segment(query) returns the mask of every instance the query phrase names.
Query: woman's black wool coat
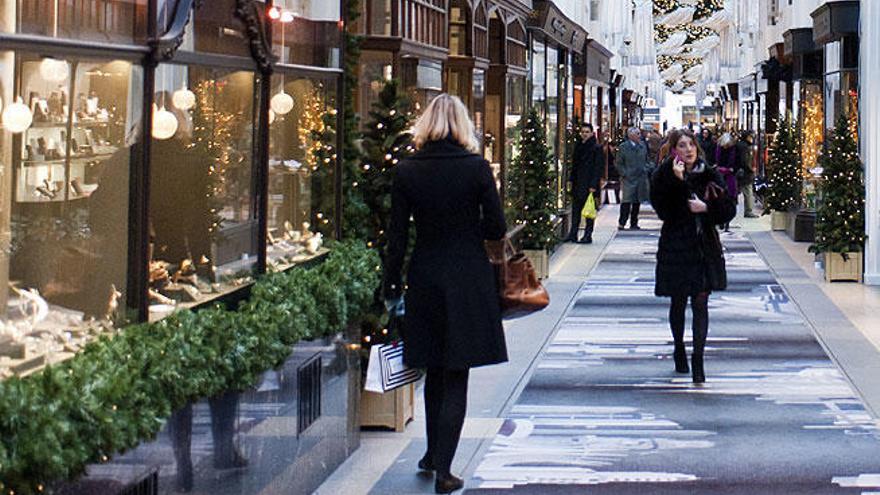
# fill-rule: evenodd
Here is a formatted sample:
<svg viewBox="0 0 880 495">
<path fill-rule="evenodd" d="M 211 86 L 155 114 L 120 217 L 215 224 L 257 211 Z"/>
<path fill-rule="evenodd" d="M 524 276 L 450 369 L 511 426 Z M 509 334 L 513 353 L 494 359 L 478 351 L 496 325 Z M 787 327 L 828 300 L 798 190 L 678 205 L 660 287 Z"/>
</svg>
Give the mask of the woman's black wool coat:
<svg viewBox="0 0 880 495">
<path fill-rule="evenodd" d="M 402 274 L 411 217 L 414 222 L 416 233 L 415 247 L 406 273 L 405 314 L 403 322 L 404 362 L 411 367 L 439 367 L 461 369 L 504 362 L 507 358 L 495 272 L 489 261 L 484 244 L 485 239 L 501 239 L 506 233 L 505 221 L 494 179 L 487 161 L 449 139 L 427 143 L 413 156 L 396 166 L 392 189 L 392 209 L 385 262 L 384 289 L 386 298 L 398 297 L 402 291 Z"/>
<path fill-rule="evenodd" d="M 655 291 L 656 296 L 688 296 L 707 291 L 726 289 L 726 271 L 722 247 L 716 226 L 729 222 L 736 214 L 735 202 L 725 195 L 712 201 L 706 201 L 705 194 L 708 184 L 714 181 L 724 192 L 726 185 L 718 171 L 700 162 L 693 169 L 701 172 L 686 172 L 684 181 L 677 178 L 672 170 L 673 162 L 670 157 L 653 174 L 651 189 L 651 201 L 655 211 L 663 222 L 657 256 Z M 707 213 L 695 214 L 689 211 L 688 201 L 693 195 L 705 201 L 708 207 Z"/>
</svg>

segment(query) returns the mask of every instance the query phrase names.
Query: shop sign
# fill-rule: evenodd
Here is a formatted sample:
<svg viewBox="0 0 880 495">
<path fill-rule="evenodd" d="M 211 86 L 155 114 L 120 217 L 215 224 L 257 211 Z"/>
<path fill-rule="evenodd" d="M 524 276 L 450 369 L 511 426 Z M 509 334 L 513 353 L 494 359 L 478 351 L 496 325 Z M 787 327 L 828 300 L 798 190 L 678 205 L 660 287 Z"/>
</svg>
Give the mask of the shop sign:
<svg viewBox="0 0 880 495">
<path fill-rule="evenodd" d="M 825 44 L 837 40 L 847 35 L 857 35 L 859 31 L 859 0 L 847 0 L 826 3 L 811 13 L 813 20 L 813 39 L 816 44 Z"/>
<path fill-rule="evenodd" d="M 749 76 L 749 77 L 742 79 L 739 84 L 739 101 L 754 101 L 756 93 L 755 89 L 754 78 L 753 76 Z"/>
<path fill-rule="evenodd" d="M 552 2 L 547 1 L 545 2 L 536 2 L 537 18 L 536 26 L 542 30 L 553 40 L 564 47 L 576 53 L 583 53 L 584 46 L 586 41 L 586 31 L 565 16 Z"/>
</svg>

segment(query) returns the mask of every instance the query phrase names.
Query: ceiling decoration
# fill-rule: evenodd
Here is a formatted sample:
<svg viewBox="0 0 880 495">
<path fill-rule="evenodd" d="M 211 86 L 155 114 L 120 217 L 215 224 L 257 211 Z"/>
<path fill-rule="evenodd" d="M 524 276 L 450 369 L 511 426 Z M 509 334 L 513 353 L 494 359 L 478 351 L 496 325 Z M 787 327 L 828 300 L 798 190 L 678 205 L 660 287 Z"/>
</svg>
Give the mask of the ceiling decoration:
<svg viewBox="0 0 880 495">
<path fill-rule="evenodd" d="M 724 8 L 725 0 L 653 0 L 654 28 L 654 40 L 656 45 L 658 68 L 665 85 L 674 92 L 680 92 L 696 85 L 702 74 L 704 59 L 722 43 L 720 33 L 731 23 L 730 12 Z"/>
</svg>

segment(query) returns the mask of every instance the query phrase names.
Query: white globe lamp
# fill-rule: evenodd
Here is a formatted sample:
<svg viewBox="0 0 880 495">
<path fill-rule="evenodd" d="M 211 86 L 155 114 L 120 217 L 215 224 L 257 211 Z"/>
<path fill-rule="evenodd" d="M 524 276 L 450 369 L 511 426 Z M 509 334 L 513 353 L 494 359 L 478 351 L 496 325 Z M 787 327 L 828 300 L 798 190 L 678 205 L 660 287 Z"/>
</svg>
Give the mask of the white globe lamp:
<svg viewBox="0 0 880 495">
<path fill-rule="evenodd" d="M 155 139 L 164 140 L 171 138 L 176 132 L 178 128 L 178 123 L 177 119 L 173 113 L 165 109 L 164 106 L 160 109 L 154 103 L 153 108 L 153 116 L 152 135 Z"/>
<path fill-rule="evenodd" d="M 172 94 L 172 101 L 176 108 L 186 111 L 194 107 L 196 102 L 196 97 L 194 93 L 185 86 L 184 86 Z"/>
<path fill-rule="evenodd" d="M 288 113 L 292 110 L 294 103 L 293 98 L 282 89 L 282 90 L 271 98 L 270 103 L 270 108 L 278 115 L 284 115 Z"/>
<path fill-rule="evenodd" d="M 276 114 L 271 108 L 269 109 L 268 118 L 269 124 L 273 124 L 276 119 Z"/>
<path fill-rule="evenodd" d="M 20 133 L 25 131 L 31 126 L 33 119 L 33 115 L 27 105 L 24 104 L 20 96 L 15 102 L 6 106 L 2 113 L 2 120 L 4 128 L 13 133 Z"/>
<path fill-rule="evenodd" d="M 58 83 L 66 80 L 69 75 L 69 67 L 67 62 L 65 61 L 52 58 L 44 58 L 40 64 L 39 69 L 40 74 L 43 79 L 49 82 Z"/>
</svg>

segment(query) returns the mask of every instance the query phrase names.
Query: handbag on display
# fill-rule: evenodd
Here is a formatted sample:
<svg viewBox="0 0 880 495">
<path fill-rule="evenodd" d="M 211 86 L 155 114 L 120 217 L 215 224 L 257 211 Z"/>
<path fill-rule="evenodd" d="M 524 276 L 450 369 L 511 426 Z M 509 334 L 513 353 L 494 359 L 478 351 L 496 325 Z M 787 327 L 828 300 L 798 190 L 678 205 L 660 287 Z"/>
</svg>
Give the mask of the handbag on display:
<svg viewBox="0 0 880 495">
<path fill-rule="evenodd" d="M 421 370 L 410 368 L 404 364 L 403 354 L 404 346 L 402 341 L 396 341 L 389 344 L 375 345 L 371 346 L 364 388 L 368 392 L 385 393 L 418 380 L 421 376 Z"/>
<path fill-rule="evenodd" d="M 530 260 L 521 252 L 516 252 L 509 238 L 506 237 L 498 241 L 486 241 L 487 251 L 490 261 L 495 268 L 501 308 L 504 313 L 523 312 L 531 312 L 543 309 L 549 305 L 549 294 L 537 278 L 535 270 Z"/>
</svg>

